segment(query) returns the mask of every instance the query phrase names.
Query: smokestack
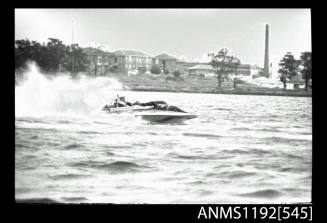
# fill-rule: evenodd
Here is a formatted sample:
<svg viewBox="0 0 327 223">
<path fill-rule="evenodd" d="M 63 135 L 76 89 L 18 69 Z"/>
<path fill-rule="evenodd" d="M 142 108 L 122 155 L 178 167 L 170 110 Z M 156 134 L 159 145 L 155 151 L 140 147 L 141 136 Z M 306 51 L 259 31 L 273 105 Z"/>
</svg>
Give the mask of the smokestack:
<svg viewBox="0 0 327 223">
<path fill-rule="evenodd" d="M 264 66 L 264 73 L 265 77 L 269 78 L 269 26 L 270 25 L 266 24 L 265 31 L 265 49 Z"/>
</svg>

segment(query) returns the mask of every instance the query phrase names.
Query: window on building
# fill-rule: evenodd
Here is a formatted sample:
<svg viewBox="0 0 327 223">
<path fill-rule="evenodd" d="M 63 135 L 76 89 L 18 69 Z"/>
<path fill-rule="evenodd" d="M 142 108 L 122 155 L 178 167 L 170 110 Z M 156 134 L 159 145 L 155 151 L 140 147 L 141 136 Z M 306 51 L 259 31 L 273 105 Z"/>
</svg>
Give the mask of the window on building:
<svg viewBox="0 0 327 223">
<path fill-rule="evenodd" d="M 99 56 L 97 58 L 97 65 L 102 65 L 102 58 L 103 57 Z"/>
<path fill-rule="evenodd" d="M 117 57 L 115 57 L 114 60 L 115 63 L 117 63 Z"/>
</svg>

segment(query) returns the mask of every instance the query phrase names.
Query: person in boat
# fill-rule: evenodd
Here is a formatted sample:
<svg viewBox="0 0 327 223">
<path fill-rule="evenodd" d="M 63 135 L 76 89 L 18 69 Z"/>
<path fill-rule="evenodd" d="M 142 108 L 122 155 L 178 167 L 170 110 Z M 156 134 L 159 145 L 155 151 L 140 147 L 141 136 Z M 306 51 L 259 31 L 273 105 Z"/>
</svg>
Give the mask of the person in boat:
<svg viewBox="0 0 327 223">
<path fill-rule="evenodd" d="M 125 105 L 125 107 L 130 106 L 132 106 L 132 103 L 128 101 L 127 102 L 124 96 L 120 98 L 120 100 L 123 105 Z"/>
<path fill-rule="evenodd" d="M 177 112 L 187 113 L 187 112 L 177 107 L 177 106 L 165 104 L 159 104 L 158 106 L 153 109 L 168 111 L 172 111 Z"/>
<path fill-rule="evenodd" d="M 116 100 L 116 105 L 117 103 L 116 107 L 126 107 L 127 106 L 126 101 L 124 96 L 120 97 L 117 95 L 117 99 L 119 100 Z"/>
<path fill-rule="evenodd" d="M 131 103 L 125 100 L 125 97 L 120 97 L 118 94 L 117 97 L 114 101 L 114 105 L 112 106 L 105 105 L 103 109 L 104 110 L 110 110 L 110 108 L 120 107 L 135 106 L 135 105 L 142 106 L 153 106 L 153 109 L 157 110 L 168 111 L 169 111 L 188 113 L 183 110 L 177 107 L 178 106 L 169 105 L 164 101 L 152 101 L 144 103 L 141 103 L 138 101 Z"/>
<path fill-rule="evenodd" d="M 168 111 L 181 112 L 186 113 L 185 111 L 177 107 L 178 106 L 169 105 L 164 101 L 152 101 L 145 103 L 140 103 L 137 101 L 133 103 L 133 105 L 146 106 L 153 106 L 155 110 L 161 110 Z"/>
<path fill-rule="evenodd" d="M 124 96 L 120 97 L 118 94 L 117 97 L 114 101 L 114 107 L 125 107 L 130 106 L 133 104 L 127 101 L 126 100 Z"/>
<path fill-rule="evenodd" d="M 110 108 L 124 107 L 131 106 L 131 103 L 126 101 L 124 96 L 120 97 L 118 94 L 117 96 L 114 100 L 112 104 L 111 102 L 111 105 L 107 105 L 107 104 L 104 106 L 102 110 L 108 110 L 109 112 Z"/>
<path fill-rule="evenodd" d="M 156 107 L 161 104 L 168 104 L 164 101 L 152 101 L 144 103 L 141 103 L 138 101 L 134 102 L 132 105 L 147 106 L 151 106 Z"/>
<path fill-rule="evenodd" d="M 131 106 L 135 105 L 135 104 L 128 101 L 127 102 L 124 96 L 119 98 L 121 99 L 118 101 L 120 101 L 120 105 L 123 105 L 123 107 Z M 120 107 L 122 106 L 117 106 Z"/>
</svg>

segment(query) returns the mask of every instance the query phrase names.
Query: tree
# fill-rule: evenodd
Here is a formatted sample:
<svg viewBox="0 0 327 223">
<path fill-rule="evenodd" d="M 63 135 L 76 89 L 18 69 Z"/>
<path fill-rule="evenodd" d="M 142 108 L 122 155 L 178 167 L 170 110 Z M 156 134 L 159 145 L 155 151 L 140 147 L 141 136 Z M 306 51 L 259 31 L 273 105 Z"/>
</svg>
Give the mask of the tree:
<svg viewBox="0 0 327 223">
<path fill-rule="evenodd" d="M 240 64 L 241 63 L 239 59 L 231 54 L 228 50 L 227 48 L 223 48 L 216 53 L 212 53 L 207 55 L 212 58 L 210 64 L 216 69 L 218 84 L 218 88 L 220 88 L 223 81 L 228 78 L 228 75 L 232 75 L 230 74 L 236 75 L 237 68 Z"/>
<path fill-rule="evenodd" d="M 48 66 L 49 54 L 49 52 L 46 45 L 44 43 L 42 44 L 36 41 L 32 41 L 31 43 L 30 52 L 31 54 L 30 59 L 36 62 L 42 69 L 43 70 L 47 70 L 44 68 Z"/>
<path fill-rule="evenodd" d="M 289 52 L 288 52 L 279 63 L 280 69 L 279 67 L 278 73 L 280 73 L 281 74 L 280 79 L 284 86 L 284 90 L 286 90 L 286 87 L 287 79 L 291 79 L 292 77 L 297 75 L 298 68 L 300 63 L 300 61 L 295 59 L 293 55 Z"/>
<path fill-rule="evenodd" d="M 230 59 L 228 68 L 229 70 L 228 72 L 232 74 L 233 76 L 233 83 L 235 89 L 236 87 L 236 83 L 237 69 L 238 67 L 241 63 L 239 59 L 237 57 L 231 56 Z"/>
<path fill-rule="evenodd" d="M 89 63 L 86 53 L 84 53 L 83 48 L 81 48 L 77 45 L 79 44 L 73 44 L 69 46 L 66 46 L 66 53 L 61 65 L 64 69 L 73 73 L 77 72 L 81 72 L 86 70 Z"/>
<path fill-rule="evenodd" d="M 18 40 L 15 41 L 15 70 L 20 71 L 26 69 L 26 65 L 28 61 L 35 61 L 40 68 L 44 72 L 55 72 L 59 71 L 59 68 L 65 69 L 67 71 L 73 71 L 73 64 L 74 66 L 74 71 L 80 72 L 86 70 L 89 63 L 86 53 L 79 47 L 77 43 L 70 46 L 64 45 L 60 39 L 49 38 L 49 40 L 46 44 L 35 41 L 29 41 L 28 39 Z"/>
<path fill-rule="evenodd" d="M 66 47 L 62 42 L 61 40 L 52 38 L 49 38 L 49 41 L 46 46 L 46 57 L 47 55 L 46 65 L 42 68 L 44 69 L 51 72 L 58 71 L 58 69 L 60 65 L 63 61 L 67 53 L 67 51 Z"/>
<path fill-rule="evenodd" d="M 154 65 L 150 68 L 150 72 L 153 74 L 160 74 L 161 72 L 161 70 L 159 66 L 155 64 L 156 65 Z"/>
<path fill-rule="evenodd" d="M 164 75 L 165 74 L 169 74 L 171 72 L 166 68 L 164 69 L 163 70 Z"/>
<path fill-rule="evenodd" d="M 31 42 L 27 39 L 23 39 L 21 40 L 16 40 L 15 43 L 15 69 L 25 68 L 26 67 L 26 63 L 29 58 L 31 58 Z"/>
<path fill-rule="evenodd" d="M 309 79 L 312 79 L 312 61 L 311 63 L 312 53 L 310 52 L 302 52 L 300 57 L 301 61 L 302 69 L 301 71 L 302 77 L 305 81 L 305 89 L 307 92 L 308 88 L 308 85 Z"/>
<path fill-rule="evenodd" d="M 181 72 L 179 70 L 175 70 L 174 72 L 173 70 L 173 74 L 175 78 L 180 78 Z"/>
</svg>

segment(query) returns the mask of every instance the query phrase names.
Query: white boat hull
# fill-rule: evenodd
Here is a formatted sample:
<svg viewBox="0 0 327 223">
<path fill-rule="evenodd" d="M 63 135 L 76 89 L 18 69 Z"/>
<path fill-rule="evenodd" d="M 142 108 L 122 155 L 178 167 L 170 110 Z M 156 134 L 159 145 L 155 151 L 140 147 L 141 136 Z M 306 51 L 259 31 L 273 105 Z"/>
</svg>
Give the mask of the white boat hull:
<svg viewBox="0 0 327 223">
<path fill-rule="evenodd" d="M 109 108 L 109 110 L 107 110 L 107 112 L 112 113 L 129 112 L 140 111 L 144 111 L 148 110 L 153 109 L 153 106 L 142 106 L 134 105 L 136 106 L 124 107 L 119 107 L 113 108 Z"/>
<path fill-rule="evenodd" d="M 177 112 L 163 111 L 156 111 L 154 112 L 150 111 L 152 112 L 140 112 L 136 114 L 135 115 L 135 116 L 140 117 L 144 120 L 153 122 L 157 122 L 166 121 L 174 119 L 192 119 L 197 117 L 197 115 L 186 113 Z"/>
</svg>

